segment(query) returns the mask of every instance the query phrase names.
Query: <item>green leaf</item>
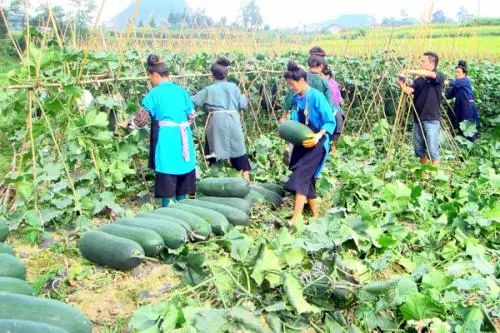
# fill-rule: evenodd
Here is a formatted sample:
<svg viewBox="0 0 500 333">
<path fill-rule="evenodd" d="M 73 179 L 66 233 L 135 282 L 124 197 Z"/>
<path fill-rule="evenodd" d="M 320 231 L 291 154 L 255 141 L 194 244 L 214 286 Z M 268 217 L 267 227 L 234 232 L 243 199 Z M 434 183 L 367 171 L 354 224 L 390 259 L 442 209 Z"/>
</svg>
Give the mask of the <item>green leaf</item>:
<svg viewBox="0 0 500 333">
<path fill-rule="evenodd" d="M 157 325 L 163 310 L 169 306 L 169 302 L 163 302 L 154 305 L 150 305 L 141 307 L 134 313 L 129 323 L 129 327 L 136 330 L 143 331 L 147 329 L 152 329 L 156 328 L 157 329 L 150 332 L 160 332 Z"/>
<path fill-rule="evenodd" d="M 250 242 L 247 236 L 242 234 L 238 230 L 234 229 L 225 235 L 226 242 L 228 245 L 231 255 L 233 259 L 240 262 L 244 262 L 248 254 L 250 246 Z"/>
<path fill-rule="evenodd" d="M 435 270 L 423 276 L 422 281 L 422 287 L 429 289 L 433 288 L 439 291 L 443 290 L 444 289 L 453 281 L 452 277 L 451 277 L 445 273 L 444 272 Z"/>
<path fill-rule="evenodd" d="M 428 319 L 444 315 L 444 309 L 443 305 L 434 302 L 430 296 L 425 295 L 418 293 L 413 293 L 407 297 L 407 300 L 400 308 L 405 320 L 417 320 Z"/>
<path fill-rule="evenodd" d="M 73 198 L 68 196 L 61 198 L 52 200 L 51 202 L 56 208 L 60 209 L 64 209 L 70 206 L 73 202 Z"/>
<path fill-rule="evenodd" d="M 451 285 L 453 287 L 459 290 L 464 290 L 468 291 L 477 290 L 483 290 L 487 288 L 487 283 L 485 279 L 479 276 L 469 276 L 471 277 L 455 279 Z"/>
<path fill-rule="evenodd" d="M 271 287 L 274 288 L 281 284 L 281 280 L 280 276 L 281 270 L 279 257 L 271 250 L 267 246 L 263 245 L 261 249 L 251 276 L 260 287 L 265 278 L 269 282 Z"/>
<path fill-rule="evenodd" d="M 308 303 L 305 299 L 303 295 L 303 288 L 299 280 L 295 276 L 290 273 L 284 274 L 285 288 L 289 303 L 294 307 L 299 314 L 310 312 L 316 313 L 319 312 L 318 308 Z"/>
<path fill-rule="evenodd" d="M 382 234 L 377 240 L 377 241 L 380 245 L 381 246 L 385 248 L 391 248 L 395 246 L 397 244 L 397 240 L 393 239 L 391 236 L 384 234 Z"/>
<path fill-rule="evenodd" d="M 278 302 L 263 308 L 263 311 L 268 312 L 273 312 L 284 311 L 286 307 L 285 306 L 285 302 Z"/>
<path fill-rule="evenodd" d="M 89 126 L 101 128 L 106 128 L 108 125 L 108 117 L 107 113 L 94 110 L 89 112 L 85 115 L 85 122 L 86 126 Z"/>
<path fill-rule="evenodd" d="M 299 265 L 303 262 L 305 254 L 304 250 L 298 247 L 293 247 L 281 253 L 281 256 L 289 267 L 292 268 Z"/>
<path fill-rule="evenodd" d="M 474 136 L 477 132 L 477 127 L 475 122 L 467 121 L 469 120 L 465 120 L 461 122 L 460 121 L 459 127 L 460 125 L 460 129 L 463 133 L 465 137 L 470 137 Z"/>
<path fill-rule="evenodd" d="M 94 215 L 101 212 L 106 207 L 111 209 L 115 212 L 121 212 L 122 208 L 115 202 L 116 198 L 114 194 L 110 192 L 104 192 L 99 195 L 99 199 L 95 200 L 94 201 L 94 205 L 95 205 L 93 213 Z"/>
<path fill-rule="evenodd" d="M 481 273 L 486 275 L 495 273 L 494 272 L 494 268 L 484 257 L 484 247 L 480 245 L 474 245 L 470 243 L 467 245 L 466 252 L 471 258 L 475 266 Z"/>
<path fill-rule="evenodd" d="M 179 316 L 179 311 L 175 305 L 171 304 L 170 304 L 165 312 L 162 317 L 163 320 L 160 327 L 163 332 L 169 332 L 175 329 L 176 328 Z"/>
<path fill-rule="evenodd" d="M 402 277 L 398 282 L 396 286 L 395 291 L 394 304 L 399 306 L 400 305 L 404 303 L 407 299 L 407 297 L 413 294 L 418 292 L 418 288 L 417 285 L 411 278 L 407 277 Z"/>
<path fill-rule="evenodd" d="M 184 274 L 182 280 L 185 284 L 190 285 L 196 285 L 202 282 L 207 275 L 203 269 L 204 260 L 204 255 L 200 253 L 189 253 L 185 261 L 185 265 Z"/>
<path fill-rule="evenodd" d="M 226 270 L 230 271 L 233 265 L 233 263 L 230 258 L 224 258 L 224 257 L 214 263 L 210 263 L 210 267 L 214 280 L 214 284 L 217 289 L 219 296 L 222 298 L 223 302 L 229 302 L 234 292 L 235 283 L 234 281 Z"/>
<path fill-rule="evenodd" d="M 434 318 L 432 321 L 431 325 L 429 326 L 430 330 L 430 332 L 435 333 L 449 333 L 451 332 L 451 328 L 449 324 L 446 322 L 441 321 L 439 318 Z"/>
<path fill-rule="evenodd" d="M 482 312 L 479 307 L 472 307 L 468 312 L 464 320 L 463 325 L 459 325 L 456 330 L 457 333 L 481 333 L 481 326 L 483 322 L 484 317 Z"/>
<path fill-rule="evenodd" d="M 199 333 L 224 333 L 224 327 L 227 323 L 227 313 L 225 310 L 215 309 L 200 310 L 194 317 L 194 324 L 193 326 L 199 330 Z"/>
<path fill-rule="evenodd" d="M 268 333 L 270 330 L 265 329 L 262 324 L 258 318 L 248 311 L 240 307 L 237 307 L 230 310 L 229 315 L 233 321 L 241 326 L 244 332 Z"/>
</svg>

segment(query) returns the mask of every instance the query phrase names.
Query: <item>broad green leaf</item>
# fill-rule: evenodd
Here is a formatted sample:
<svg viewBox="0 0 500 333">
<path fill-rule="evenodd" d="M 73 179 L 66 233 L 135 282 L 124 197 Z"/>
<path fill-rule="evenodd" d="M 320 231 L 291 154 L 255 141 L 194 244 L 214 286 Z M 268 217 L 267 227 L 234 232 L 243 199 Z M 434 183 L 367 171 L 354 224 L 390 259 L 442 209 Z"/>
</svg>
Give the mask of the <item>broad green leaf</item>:
<svg viewBox="0 0 500 333">
<path fill-rule="evenodd" d="M 434 333 L 449 333 L 451 332 L 451 328 L 449 324 L 446 322 L 441 321 L 439 318 L 434 318 L 432 321 L 431 325 L 429 327 L 431 332 Z"/>
<path fill-rule="evenodd" d="M 440 291 L 445 288 L 453 281 L 452 277 L 449 276 L 445 273 L 441 271 L 434 270 L 423 276 L 422 281 L 422 287 L 429 289 L 433 288 L 439 291 Z"/>
<path fill-rule="evenodd" d="M 280 273 L 281 273 L 280 260 L 278 256 L 264 244 L 261 248 L 260 252 L 251 276 L 260 287 L 265 278 L 269 282 L 271 287 L 273 288 L 281 284 L 281 280 Z"/>
<path fill-rule="evenodd" d="M 464 321 L 463 325 L 459 325 L 456 330 L 457 333 L 480 333 L 481 331 L 481 326 L 484 318 L 481 309 L 478 307 L 474 307 L 469 310 L 467 315 L 464 319 Z"/>
<path fill-rule="evenodd" d="M 99 199 L 94 201 L 95 206 L 93 214 L 95 215 L 96 214 L 101 212 L 106 207 L 111 209 L 116 212 L 121 212 L 122 208 L 115 202 L 116 198 L 114 194 L 110 192 L 104 192 L 99 195 Z"/>
<path fill-rule="evenodd" d="M 453 287 L 459 290 L 464 290 L 468 291 L 477 290 L 483 290 L 487 288 L 487 284 L 485 279 L 479 276 L 469 276 L 471 277 L 455 279 L 451 285 Z"/>
<path fill-rule="evenodd" d="M 443 305 L 439 304 L 432 300 L 429 296 L 418 293 L 413 293 L 407 297 L 406 301 L 400 308 L 405 320 L 416 320 L 429 319 L 442 316 L 444 313 L 444 309 Z"/>
<path fill-rule="evenodd" d="M 398 328 L 396 322 L 395 324 L 394 318 L 391 318 L 386 312 L 376 313 L 372 312 L 374 311 L 370 311 L 368 314 L 367 319 L 367 323 L 370 330 L 374 330 L 378 328 L 382 330 L 383 332 L 388 331 L 394 331 Z"/>
<path fill-rule="evenodd" d="M 287 265 L 291 268 L 301 264 L 304 259 L 305 253 L 303 249 L 298 247 L 293 247 L 281 253 L 281 256 L 285 261 Z"/>
<path fill-rule="evenodd" d="M 477 132 L 477 127 L 475 122 L 467 121 L 469 120 L 465 120 L 461 122 L 460 121 L 459 127 L 460 125 L 460 129 L 466 137 L 470 137 L 474 136 Z"/>
<path fill-rule="evenodd" d="M 179 311 L 175 305 L 171 304 L 170 304 L 166 310 L 162 317 L 163 320 L 161 324 L 161 330 L 164 332 L 168 332 L 173 330 L 176 328 L 179 316 Z"/>
<path fill-rule="evenodd" d="M 310 312 L 314 313 L 319 312 L 318 308 L 308 303 L 305 299 L 303 295 L 303 288 L 299 280 L 295 276 L 290 273 L 284 274 L 285 288 L 289 303 L 294 307 L 299 314 Z"/>
<path fill-rule="evenodd" d="M 225 235 L 226 242 L 228 245 L 232 258 L 237 261 L 242 262 L 246 260 L 251 244 L 247 236 L 241 233 L 238 230 L 234 229 Z"/>
<path fill-rule="evenodd" d="M 483 274 L 493 274 L 494 272 L 494 267 L 484 257 L 484 247 L 480 245 L 474 245 L 470 243 L 467 246 L 466 251 L 467 255 L 471 257 L 474 264 L 477 269 Z"/>
<path fill-rule="evenodd" d="M 201 333 L 224 333 L 224 327 L 227 323 L 227 313 L 225 310 L 215 309 L 208 309 L 206 310 L 202 310 L 197 313 L 194 318 L 194 327 Z"/>
<path fill-rule="evenodd" d="M 87 113 L 86 112 L 85 118 L 85 122 L 86 126 L 89 126 L 101 128 L 106 128 L 108 125 L 108 117 L 107 113 L 94 110 Z"/>
<path fill-rule="evenodd" d="M 222 258 L 214 263 L 210 265 L 211 270 L 214 278 L 214 284 L 217 289 L 219 295 L 226 304 L 230 299 L 235 291 L 235 283 L 227 271 L 227 270 L 231 271 L 231 267 L 233 263 L 229 258 Z"/>
<path fill-rule="evenodd" d="M 229 317 L 242 328 L 244 332 L 267 333 L 269 332 L 262 324 L 259 319 L 250 312 L 240 307 L 232 308 L 229 313 Z"/>
<path fill-rule="evenodd" d="M 397 283 L 395 290 L 394 304 L 399 306 L 400 305 L 404 303 L 407 299 L 407 297 L 413 294 L 418 292 L 417 284 L 410 278 L 408 277 L 402 277 Z"/>
<path fill-rule="evenodd" d="M 278 302 L 263 308 L 263 311 L 270 312 L 274 312 L 281 311 L 285 310 L 285 302 Z"/>
<path fill-rule="evenodd" d="M 159 329 L 157 325 L 161 315 L 164 309 L 168 308 L 169 304 L 168 302 L 159 303 L 159 304 L 144 306 L 139 308 L 134 314 L 131 319 L 129 323 L 129 327 L 139 331 L 143 331 L 147 329 L 152 329 L 151 332 L 159 332 Z M 156 330 L 153 329 L 156 328 Z"/>
</svg>

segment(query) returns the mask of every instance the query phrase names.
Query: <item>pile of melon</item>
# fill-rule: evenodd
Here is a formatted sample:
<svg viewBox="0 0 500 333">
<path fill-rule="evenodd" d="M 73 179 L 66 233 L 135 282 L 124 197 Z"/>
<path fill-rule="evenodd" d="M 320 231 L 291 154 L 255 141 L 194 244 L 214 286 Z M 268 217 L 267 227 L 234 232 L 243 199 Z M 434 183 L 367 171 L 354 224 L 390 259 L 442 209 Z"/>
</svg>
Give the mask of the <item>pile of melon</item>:
<svg viewBox="0 0 500 333">
<path fill-rule="evenodd" d="M 187 199 L 172 203 L 167 207 L 157 209 L 151 212 L 140 212 L 133 217 L 119 218 L 114 223 L 104 225 L 97 230 L 88 232 L 82 235 L 78 244 L 80 251 L 85 258 L 96 264 L 120 270 L 126 270 L 135 268 L 147 257 L 157 257 L 165 248 L 174 250 L 180 248 L 189 241 L 194 242 L 225 234 L 232 227 L 249 225 L 249 213 L 252 206 L 258 203 L 271 205 L 275 207 L 280 206 L 284 190 L 277 184 L 251 184 L 242 178 L 206 178 L 199 182 L 199 194 L 197 199 Z"/>
</svg>

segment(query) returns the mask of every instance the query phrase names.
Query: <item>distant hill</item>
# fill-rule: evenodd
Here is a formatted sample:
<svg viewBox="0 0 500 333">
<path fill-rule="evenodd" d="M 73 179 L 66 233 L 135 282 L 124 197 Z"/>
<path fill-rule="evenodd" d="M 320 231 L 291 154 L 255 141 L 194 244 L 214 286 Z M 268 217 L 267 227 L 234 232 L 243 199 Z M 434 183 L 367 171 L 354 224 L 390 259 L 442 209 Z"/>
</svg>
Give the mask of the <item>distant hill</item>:
<svg viewBox="0 0 500 333">
<path fill-rule="evenodd" d="M 181 15 L 186 11 L 191 13 L 191 9 L 186 2 L 186 0 L 142 0 L 135 23 L 137 27 L 141 21 L 144 25 L 150 22 L 153 17 L 156 25 L 167 24 L 170 13 Z M 135 4 L 135 0 L 131 5 L 111 19 L 108 23 L 109 26 L 120 29 L 126 28 L 134 12 Z"/>
<path fill-rule="evenodd" d="M 339 17 L 335 20 L 334 24 L 339 26 L 343 28 L 362 27 L 365 26 L 372 26 L 377 24 L 376 19 L 372 16 L 364 14 L 355 14 L 351 15 L 343 15 Z"/>
<path fill-rule="evenodd" d="M 300 30 L 307 32 L 316 32 L 331 28 L 333 26 L 337 26 L 342 29 L 357 27 L 372 26 L 377 24 L 376 19 L 372 16 L 364 14 L 350 14 L 348 15 L 342 15 L 335 19 L 330 19 L 320 22 L 304 26 Z"/>
</svg>

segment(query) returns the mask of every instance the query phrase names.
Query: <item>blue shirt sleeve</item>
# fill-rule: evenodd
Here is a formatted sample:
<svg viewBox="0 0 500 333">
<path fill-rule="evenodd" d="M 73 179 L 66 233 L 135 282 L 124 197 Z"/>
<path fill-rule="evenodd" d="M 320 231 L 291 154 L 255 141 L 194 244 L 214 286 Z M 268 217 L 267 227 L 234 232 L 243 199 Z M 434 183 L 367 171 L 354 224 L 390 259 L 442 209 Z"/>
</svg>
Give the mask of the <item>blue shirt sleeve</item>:
<svg viewBox="0 0 500 333">
<path fill-rule="evenodd" d="M 141 105 L 142 103 L 142 107 L 150 112 L 151 116 L 156 119 L 155 110 L 154 94 L 154 90 L 151 90 L 143 99 Z"/>
<path fill-rule="evenodd" d="M 189 119 L 189 116 L 193 110 L 194 109 L 194 105 L 191 99 L 191 98 L 187 92 L 187 91 L 184 90 L 185 100 L 185 109 L 186 115 Z"/>
<path fill-rule="evenodd" d="M 446 91 L 445 96 L 447 99 L 451 99 L 456 97 L 456 88 L 451 84 L 452 80 L 451 82 L 450 80 L 450 86 L 452 86 L 452 88 Z"/>
<path fill-rule="evenodd" d="M 462 78 L 464 79 L 452 80 L 449 81 L 450 86 L 459 88 L 463 87 L 466 87 L 470 85 L 470 81 L 466 78 Z"/>
<path fill-rule="evenodd" d="M 325 96 L 321 94 L 317 94 L 315 101 L 315 107 L 319 114 L 321 121 L 321 129 L 326 131 L 327 133 L 331 135 L 334 133 L 336 126 L 336 121 L 331 107 L 328 103 Z"/>
</svg>

